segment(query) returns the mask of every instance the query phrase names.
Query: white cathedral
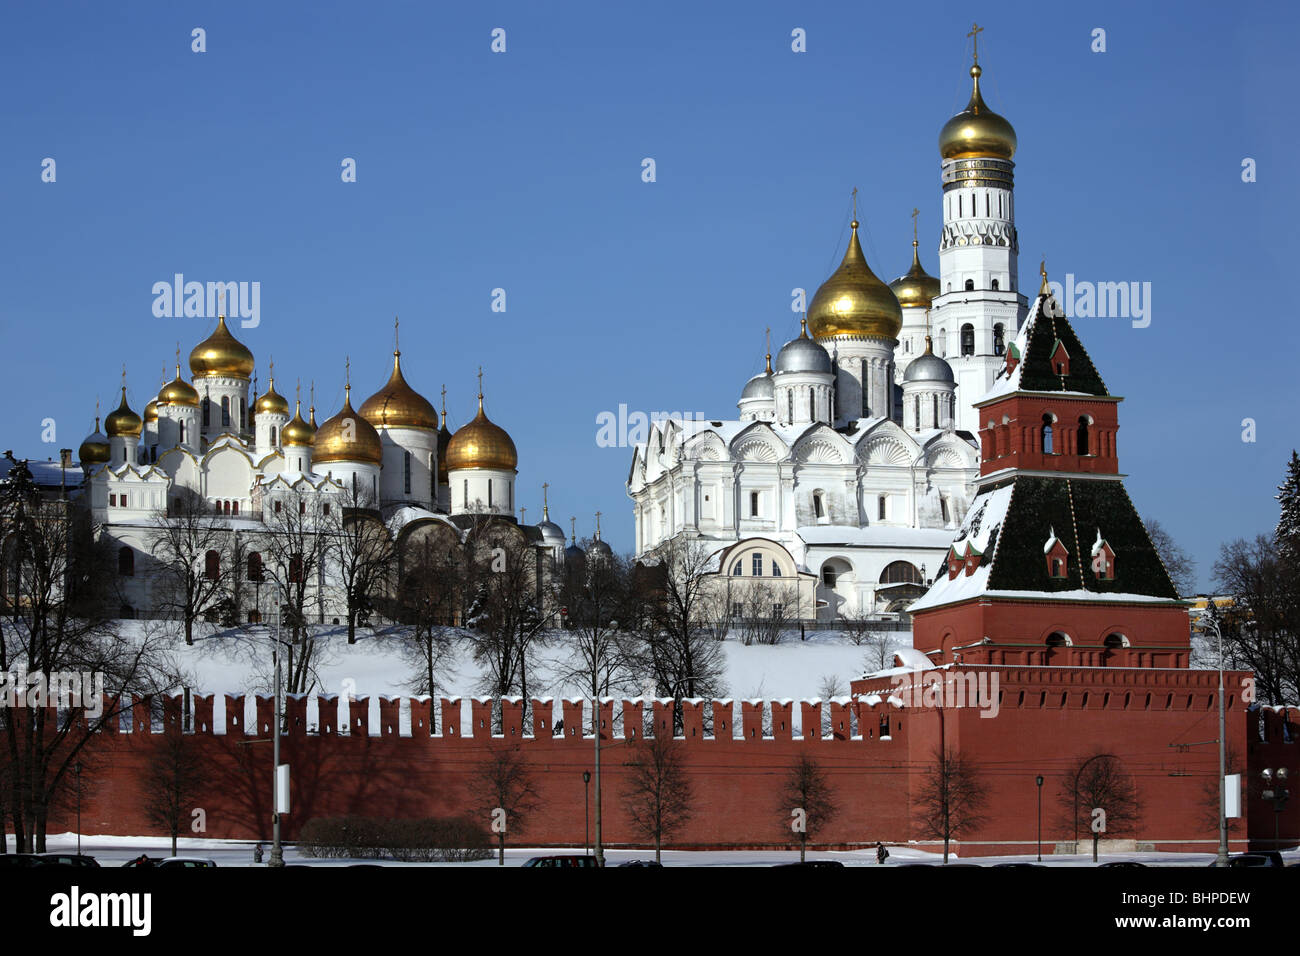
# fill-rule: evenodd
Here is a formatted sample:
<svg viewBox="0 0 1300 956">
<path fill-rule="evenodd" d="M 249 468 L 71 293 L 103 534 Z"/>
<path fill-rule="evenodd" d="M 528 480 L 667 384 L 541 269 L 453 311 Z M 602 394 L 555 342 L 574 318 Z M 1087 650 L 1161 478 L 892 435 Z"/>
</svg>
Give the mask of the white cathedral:
<svg viewBox="0 0 1300 956">
<path fill-rule="evenodd" d="M 979 466 L 975 403 L 989 390 L 1028 308 L 1019 290 L 1013 192 L 1015 133 L 1009 122 L 984 105 L 976 56 L 969 104 L 943 126 L 939 138 L 943 208 L 938 280 L 923 270 L 914 235 L 911 270 L 888 285 L 876 277 L 864 258 L 855 217 L 842 263 L 811 298 L 800 336 L 785 344 L 742 389 L 736 419 L 722 421 L 661 420 L 635 450 L 626 489 L 634 502 L 636 555 L 646 555 L 668 540 L 697 540 L 712 551 L 716 587 L 735 597 L 759 582 L 785 582 L 799 606 L 789 617 L 824 620 L 903 611 L 936 574 L 970 503 Z"/>
<path fill-rule="evenodd" d="M 82 442 L 78 456 L 85 480 L 78 497 L 98 532 L 116 544 L 123 616 L 152 615 L 159 605 L 155 576 L 141 572 L 156 551 L 162 525 L 181 510 L 183 498 L 195 500 L 244 541 L 244 548 L 208 552 L 208 576 L 227 575 L 233 587 L 248 590 L 247 620 L 258 621 L 273 599 L 252 586 L 264 580 L 258 543 L 273 517 L 291 507 L 311 516 L 360 508 L 378 515 L 396 544 L 409 547 L 427 539 L 443 540 L 442 549 L 466 543 L 470 531 L 492 517 L 511 527 L 548 573 L 577 552 L 543 506 L 542 522 L 528 526 L 515 519 L 518 454 L 509 433 L 486 417 L 480 380 L 477 416 L 452 434 L 446 423 L 445 391 L 442 417 L 405 379 L 396 345 L 390 379 L 354 411 L 349 373 L 342 408 L 317 427 L 313 406 L 304 420 L 300 399 L 293 409 L 275 387 L 274 368 L 266 391 L 253 395 L 254 354 L 230 332 L 222 315 L 210 336 L 195 347 L 188 358 L 192 382 L 183 379 L 178 355 L 174 380 L 165 383 L 139 416 L 128 404 L 125 370 L 119 406 Z M 342 599 L 330 570 L 322 563 L 310 603 L 317 622 L 338 621 Z M 233 554 L 250 555 L 247 569 L 220 567 Z"/>
</svg>

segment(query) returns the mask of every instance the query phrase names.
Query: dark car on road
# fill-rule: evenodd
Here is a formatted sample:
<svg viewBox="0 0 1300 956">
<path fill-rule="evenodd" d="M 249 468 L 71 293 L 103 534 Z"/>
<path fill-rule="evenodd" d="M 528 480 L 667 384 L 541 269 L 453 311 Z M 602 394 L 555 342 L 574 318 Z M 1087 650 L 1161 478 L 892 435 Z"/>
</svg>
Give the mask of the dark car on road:
<svg viewBox="0 0 1300 956">
<path fill-rule="evenodd" d="M 100 865 L 94 857 L 73 853 L 63 853 L 51 852 L 37 855 L 48 865 L 79 867 L 99 867 Z"/>
<path fill-rule="evenodd" d="M 595 867 L 599 865 L 595 856 L 572 855 L 556 855 L 554 856 L 541 856 L 531 858 L 522 865 L 526 867 Z"/>
</svg>

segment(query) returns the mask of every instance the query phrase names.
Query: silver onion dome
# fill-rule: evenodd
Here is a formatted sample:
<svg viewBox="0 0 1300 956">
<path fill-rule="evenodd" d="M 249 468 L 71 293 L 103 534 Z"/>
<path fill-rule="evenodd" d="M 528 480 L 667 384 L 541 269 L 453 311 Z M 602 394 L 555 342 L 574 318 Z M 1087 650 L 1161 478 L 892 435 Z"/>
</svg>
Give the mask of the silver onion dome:
<svg viewBox="0 0 1300 956">
<path fill-rule="evenodd" d="M 947 384 L 955 384 L 955 378 L 951 366 L 942 358 L 936 355 L 932 351 L 928 351 L 908 364 L 904 373 L 904 383 L 923 382 L 931 382 Z"/>
<path fill-rule="evenodd" d="M 775 365 L 776 372 L 803 372 L 830 373 L 832 369 L 830 356 L 822 346 L 806 335 L 806 327 L 799 337 L 792 340 L 784 345 L 778 354 Z"/>
<path fill-rule="evenodd" d="M 744 401 L 756 399 L 774 399 L 774 386 L 771 374 L 765 371 L 751 378 L 744 387 L 740 400 Z"/>
</svg>

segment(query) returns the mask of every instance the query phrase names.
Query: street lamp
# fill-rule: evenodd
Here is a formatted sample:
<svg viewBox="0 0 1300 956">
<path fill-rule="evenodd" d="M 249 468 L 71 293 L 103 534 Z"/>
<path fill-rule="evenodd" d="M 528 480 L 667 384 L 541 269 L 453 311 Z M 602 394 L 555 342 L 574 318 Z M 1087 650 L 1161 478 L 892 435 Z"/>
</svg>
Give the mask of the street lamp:
<svg viewBox="0 0 1300 956">
<path fill-rule="evenodd" d="M 1206 595 L 1207 603 L 1206 613 L 1202 614 L 1195 625 L 1203 629 L 1212 629 L 1216 636 L 1218 645 L 1218 744 L 1219 768 L 1219 842 L 1215 866 L 1224 867 L 1228 866 L 1228 849 L 1226 807 L 1226 758 L 1225 751 L 1226 725 L 1224 695 L 1224 665 L 1223 644 L 1220 626 L 1209 617 L 1214 607 L 1213 599 Z"/>
<path fill-rule="evenodd" d="M 1279 768 L 1266 768 L 1262 770 L 1261 774 L 1268 788 L 1262 791 L 1261 795 L 1264 799 L 1273 801 L 1275 816 L 1275 847 L 1280 847 L 1280 817 L 1289 799 L 1290 794 L 1285 785 L 1290 775 L 1286 767 Z"/>
<path fill-rule="evenodd" d="M 81 761 L 73 762 L 73 772 L 77 777 L 77 856 L 81 856 Z"/>
<path fill-rule="evenodd" d="M 282 579 L 284 570 L 283 565 L 278 563 L 277 568 L 280 574 L 270 573 L 279 588 L 286 603 L 280 603 L 277 609 L 273 640 L 274 688 L 272 794 L 272 815 L 273 835 L 272 848 L 268 863 L 269 868 L 284 867 L 281 833 L 279 783 L 281 720 L 281 686 L 282 678 L 279 647 L 283 642 L 280 632 L 287 600 L 287 590 Z"/>
<path fill-rule="evenodd" d="M 1044 778 L 1041 774 L 1036 777 L 1037 797 L 1037 861 L 1041 863 L 1041 829 L 1042 789 L 1044 782 Z"/>
<path fill-rule="evenodd" d="M 590 791 L 589 786 L 591 779 L 591 772 L 584 770 L 582 774 L 584 785 L 584 852 L 590 852 L 589 800 Z"/>
</svg>

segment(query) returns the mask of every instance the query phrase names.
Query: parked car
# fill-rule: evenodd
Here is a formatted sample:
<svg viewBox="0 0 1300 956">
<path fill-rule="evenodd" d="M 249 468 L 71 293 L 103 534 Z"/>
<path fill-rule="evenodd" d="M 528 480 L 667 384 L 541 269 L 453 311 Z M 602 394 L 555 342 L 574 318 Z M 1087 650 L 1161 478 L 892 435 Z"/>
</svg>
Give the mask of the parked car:
<svg viewBox="0 0 1300 956">
<path fill-rule="evenodd" d="M 160 868 L 209 868 L 217 865 L 213 859 L 185 856 L 177 856 L 161 859 L 155 865 Z"/>
<path fill-rule="evenodd" d="M 151 867 L 155 866 L 160 862 L 162 858 L 149 857 L 142 853 L 140 856 L 132 859 L 122 864 L 123 867 Z"/>
<path fill-rule="evenodd" d="M 1146 868 L 1147 864 L 1134 861 L 1111 861 L 1099 865 L 1099 868 Z"/>
<path fill-rule="evenodd" d="M 642 860 L 638 859 L 623 862 L 617 865 L 624 867 L 657 867 L 662 868 L 662 863 L 651 860 Z"/>
<path fill-rule="evenodd" d="M 94 857 L 73 853 L 66 853 L 49 852 L 37 855 L 49 865 L 83 867 L 99 867 L 100 865 Z"/>
<path fill-rule="evenodd" d="M 572 855 L 536 856 L 523 863 L 524 867 L 595 867 L 599 865 L 595 856 Z"/>
<path fill-rule="evenodd" d="M 1283 867 L 1285 864 L 1280 853 L 1276 851 L 1256 851 L 1230 857 L 1227 862 L 1228 867 L 1241 868 L 1268 867 Z M 1209 864 L 1212 868 L 1217 865 L 1217 861 Z"/>
<path fill-rule="evenodd" d="M 49 865 L 48 861 L 36 854 L 14 853 L 0 854 L 0 868 L 24 868 Z"/>
</svg>

